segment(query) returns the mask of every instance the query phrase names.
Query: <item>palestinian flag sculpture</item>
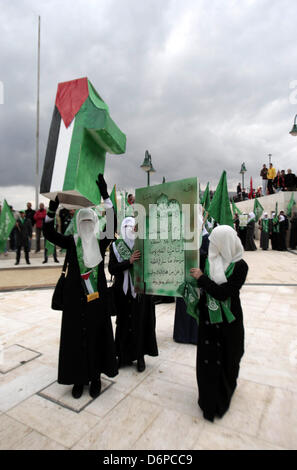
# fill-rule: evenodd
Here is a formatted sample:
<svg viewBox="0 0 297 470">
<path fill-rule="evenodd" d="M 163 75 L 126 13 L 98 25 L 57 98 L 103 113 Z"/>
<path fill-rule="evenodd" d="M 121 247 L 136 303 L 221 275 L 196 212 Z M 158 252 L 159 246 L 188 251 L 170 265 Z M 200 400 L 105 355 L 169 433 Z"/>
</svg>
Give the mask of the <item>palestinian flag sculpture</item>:
<svg viewBox="0 0 297 470">
<path fill-rule="evenodd" d="M 84 207 L 99 204 L 98 188 L 95 182 L 98 173 L 104 173 L 106 153 L 115 154 L 124 154 L 126 147 L 126 137 L 117 126 L 110 117 L 108 107 L 86 77 L 66 82 L 59 83 L 49 135 L 40 189 L 40 193 L 51 199 L 55 199 L 57 193 L 61 203 Z"/>
</svg>

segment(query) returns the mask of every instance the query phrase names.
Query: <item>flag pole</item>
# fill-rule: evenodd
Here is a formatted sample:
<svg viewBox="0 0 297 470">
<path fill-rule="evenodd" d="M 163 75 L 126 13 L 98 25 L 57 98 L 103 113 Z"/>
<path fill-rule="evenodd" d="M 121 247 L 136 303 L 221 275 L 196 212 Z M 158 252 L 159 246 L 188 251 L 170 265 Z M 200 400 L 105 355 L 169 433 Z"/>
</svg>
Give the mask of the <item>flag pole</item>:
<svg viewBox="0 0 297 470">
<path fill-rule="evenodd" d="M 38 53 L 37 76 L 37 111 L 36 134 L 36 179 L 35 196 L 35 200 L 36 210 L 38 209 L 39 203 L 39 110 L 40 104 L 39 100 L 40 88 L 40 16 L 38 16 Z"/>
</svg>

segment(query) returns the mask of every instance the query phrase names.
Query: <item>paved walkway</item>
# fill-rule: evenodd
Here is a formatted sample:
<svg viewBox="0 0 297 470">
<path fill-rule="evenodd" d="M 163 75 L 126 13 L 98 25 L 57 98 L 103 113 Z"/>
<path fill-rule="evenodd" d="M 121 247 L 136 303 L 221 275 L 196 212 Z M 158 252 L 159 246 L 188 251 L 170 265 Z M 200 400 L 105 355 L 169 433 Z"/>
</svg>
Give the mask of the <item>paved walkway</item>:
<svg viewBox="0 0 297 470">
<path fill-rule="evenodd" d="M 245 257 L 250 267 L 247 281 L 241 292 L 245 324 L 245 354 L 242 360 L 238 385 L 228 413 L 221 419 L 212 424 L 204 420 L 197 404 L 197 389 L 195 371 L 196 346 L 177 344 L 172 339 L 174 316 L 174 304 L 161 304 L 156 307 L 159 354 L 158 358 L 148 358 L 145 372 L 138 374 L 135 367 L 121 369 L 119 375 L 111 380 L 104 378 L 104 390 L 98 399 L 91 400 L 86 389 L 80 401 L 71 398 L 71 388 L 56 384 L 61 313 L 50 310 L 52 289 L 0 292 L 0 331 L 2 346 L 0 361 L 0 449 L 7 449 L 166 449 L 297 449 L 297 255 L 289 252 L 246 252 Z M 0 270 L 1 279 L 7 275 L 7 270 Z"/>
</svg>

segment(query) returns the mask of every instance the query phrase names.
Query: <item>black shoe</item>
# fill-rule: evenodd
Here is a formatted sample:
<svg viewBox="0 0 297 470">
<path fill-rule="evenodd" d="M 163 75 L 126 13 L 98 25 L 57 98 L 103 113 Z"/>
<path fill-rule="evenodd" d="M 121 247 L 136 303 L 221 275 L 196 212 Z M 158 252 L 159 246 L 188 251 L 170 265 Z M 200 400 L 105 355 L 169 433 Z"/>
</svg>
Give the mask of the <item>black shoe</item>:
<svg viewBox="0 0 297 470">
<path fill-rule="evenodd" d="M 205 420 L 212 422 L 214 422 L 214 416 L 203 411 L 203 416 Z"/>
<path fill-rule="evenodd" d="M 27 265 L 31 264 L 30 261 L 26 261 L 26 264 L 29 264 Z"/>
<path fill-rule="evenodd" d="M 55 264 L 56 263 L 59 263 L 59 260 L 58 259 L 54 259 Z"/>
<path fill-rule="evenodd" d="M 19 264 L 18 260 L 16 263 L 15 261 L 15 265 L 19 265 Z"/>
<path fill-rule="evenodd" d="M 45 260 L 41 263 L 44 264 L 48 262 L 47 258 L 46 260 Z"/>
<path fill-rule="evenodd" d="M 144 359 L 144 357 L 137 359 L 137 368 L 138 372 L 142 372 L 144 371 L 146 367 Z"/>
<path fill-rule="evenodd" d="M 95 399 L 96 398 L 100 395 L 101 389 L 101 382 L 100 378 L 92 381 L 90 386 L 89 393 L 91 397 Z"/>
<path fill-rule="evenodd" d="M 84 387 L 84 385 L 82 384 L 74 384 L 73 388 L 72 389 L 72 395 L 75 399 L 79 399 L 82 395 Z"/>
</svg>

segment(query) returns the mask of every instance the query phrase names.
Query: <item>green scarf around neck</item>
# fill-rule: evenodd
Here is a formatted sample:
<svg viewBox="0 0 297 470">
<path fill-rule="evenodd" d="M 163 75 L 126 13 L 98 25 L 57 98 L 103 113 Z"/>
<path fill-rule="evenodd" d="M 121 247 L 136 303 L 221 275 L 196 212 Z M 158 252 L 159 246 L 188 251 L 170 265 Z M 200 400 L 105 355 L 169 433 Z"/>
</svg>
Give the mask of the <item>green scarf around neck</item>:
<svg viewBox="0 0 297 470">
<path fill-rule="evenodd" d="M 211 324 L 220 323 L 224 322 L 222 317 L 223 312 L 228 322 L 229 323 L 234 322 L 235 318 L 230 309 L 231 305 L 231 299 L 229 298 L 224 301 L 219 301 L 215 299 L 209 294 L 206 291 L 207 304 L 209 315 L 210 320 Z M 235 263 L 231 263 L 228 267 L 225 273 L 227 280 L 232 274 L 234 269 Z M 209 262 L 207 257 L 205 268 L 205 275 L 209 276 Z"/>
</svg>

